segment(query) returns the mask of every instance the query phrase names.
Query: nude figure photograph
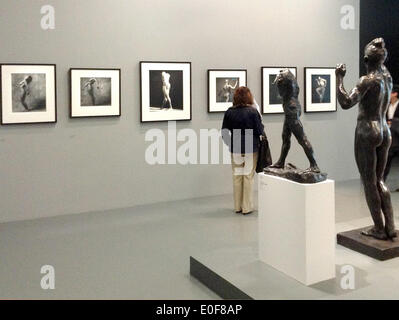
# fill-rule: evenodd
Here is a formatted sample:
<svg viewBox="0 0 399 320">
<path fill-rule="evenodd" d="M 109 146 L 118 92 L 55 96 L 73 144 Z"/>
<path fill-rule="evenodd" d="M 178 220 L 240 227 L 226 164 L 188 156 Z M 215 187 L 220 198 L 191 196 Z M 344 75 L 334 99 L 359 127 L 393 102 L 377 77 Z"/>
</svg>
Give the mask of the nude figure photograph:
<svg viewBox="0 0 399 320">
<path fill-rule="evenodd" d="M 70 88 L 71 92 L 70 107 L 70 115 L 72 118 L 85 117 L 106 117 L 121 116 L 121 69 L 89 68 L 70 68 Z"/>
<path fill-rule="evenodd" d="M 232 102 L 235 89 L 239 86 L 240 86 L 239 82 L 239 78 L 218 78 L 220 77 L 216 78 L 216 102 Z"/>
<path fill-rule="evenodd" d="M 151 70 L 149 79 L 150 83 L 149 87 L 150 89 L 150 107 L 151 111 L 161 111 L 165 112 L 175 110 L 183 110 L 183 72 L 179 70 Z"/>
<path fill-rule="evenodd" d="M 330 75 L 312 75 L 312 103 L 330 103 L 331 99 L 330 89 L 331 83 L 331 79 Z"/>
<path fill-rule="evenodd" d="M 336 77 L 335 72 L 335 67 L 304 67 L 305 93 L 304 91 L 305 99 L 305 112 L 333 112 L 337 111 L 337 94 L 335 88 Z"/>
<path fill-rule="evenodd" d="M 140 112 L 141 122 L 149 122 L 179 120 L 191 120 L 191 62 L 164 62 L 140 61 L 140 101 L 141 107 Z"/>
<path fill-rule="evenodd" d="M 112 85 L 111 78 L 103 77 L 94 77 L 90 78 L 86 77 L 82 77 L 80 80 L 80 86 L 81 92 L 80 96 L 81 100 L 81 107 L 100 106 L 110 106 L 112 98 L 111 94 L 112 90 L 111 85 Z"/>
<path fill-rule="evenodd" d="M 208 112 L 224 112 L 233 105 L 233 97 L 237 88 L 241 86 L 246 86 L 247 78 L 247 69 L 208 69 Z"/>
<path fill-rule="evenodd" d="M 297 72 L 297 67 L 275 66 L 265 66 L 261 68 L 261 78 L 262 98 L 261 102 L 262 106 L 262 113 L 265 114 L 271 113 L 270 114 L 284 113 L 283 104 L 283 98 L 280 93 L 277 84 L 276 79 L 280 73 L 280 71 L 287 68 L 296 78 Z"/>
<path fill-rule="evenodd" d="M 12 112 L 23 112 L 46 111 L 46 74 L 11 74 L 12 84 Z"/>
</svg>

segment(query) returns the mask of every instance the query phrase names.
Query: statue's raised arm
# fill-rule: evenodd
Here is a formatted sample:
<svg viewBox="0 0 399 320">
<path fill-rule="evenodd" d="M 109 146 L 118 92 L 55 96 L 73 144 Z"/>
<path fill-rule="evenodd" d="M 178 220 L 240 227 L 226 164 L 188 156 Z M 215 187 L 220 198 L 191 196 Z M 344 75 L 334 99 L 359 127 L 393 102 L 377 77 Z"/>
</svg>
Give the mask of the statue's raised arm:
<svg viewBox="0 0 399 320">
<path fill-rule="evenodd" d="M 368 77 L 364 76 L 360 78 L 356 86 L 348 93 L 345 89 L 343 79 L 346 73 L 346 64 L 338 64 L 335 71 L 336 75 L 337 97 L 338 101 L 342 108 L 346 110 L 351 108 L 361 101 L 362 98 L 368 89 Z"/>
</svg>

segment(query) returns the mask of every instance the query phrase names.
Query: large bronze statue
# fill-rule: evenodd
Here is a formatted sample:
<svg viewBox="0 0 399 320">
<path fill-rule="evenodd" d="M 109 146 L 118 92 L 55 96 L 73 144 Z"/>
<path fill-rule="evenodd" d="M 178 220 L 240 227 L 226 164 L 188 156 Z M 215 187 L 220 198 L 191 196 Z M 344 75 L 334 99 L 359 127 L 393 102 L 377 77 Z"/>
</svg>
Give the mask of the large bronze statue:
<svg viewBox="0 0 399 320">
<path fill-rule="evenodd" d="M 391 239 L 397 236 L 395 229 L 393 211 L 391 201 L 390 192 L 384 182 L 383 176 L 391 140 L 390 130 L 386 121 L 386 117 L 392 86 L 392 78 L 384 63 L 387 56 L 384 40 L 378 37 L 366 45 L 364 59 L 367 69 L 367 75 L 362 77 L 354 89 L 348 95 L 343 84 L 343 79 L 346 73 L 346 67 L 343 63 L 336 67 L 337 91 L 338 101 L 343 109 L 348 109 L 359 103 L 359 111 L 355 136 L 355 157 L 363 185 L 368 206 L 374 222 L 374 227 L 361 233 L 382 240 Z"/>
<path fill-rule="evenodd" d="M 265 173 L 276 175 L 302 183 L 313 183 L 322 181 L 326 179 L 327 175 L 323 173 L 321 173 L 314 157 L 313 149 L 305 133 L 300 119 L 301 111 L 301 106 L 298 99 L 299 91 L 299 86 L 295 77 L 290 71 L 289 69 L 282 69 L 274 81 L 277 85 L 279 93 L 283 100 L 283 107 L 285 115 L 284 125 L 283 126 L 281 154 L 277 162 L 265 169 Z M 292 164 L 285 165 L 286 158 L 291 146 L 291 137 L 293 133 L 298 142 L 302 147 L 310 163 L 310 167 L 306 170 L 302 170 L 298 169 Z"/>
</svg>

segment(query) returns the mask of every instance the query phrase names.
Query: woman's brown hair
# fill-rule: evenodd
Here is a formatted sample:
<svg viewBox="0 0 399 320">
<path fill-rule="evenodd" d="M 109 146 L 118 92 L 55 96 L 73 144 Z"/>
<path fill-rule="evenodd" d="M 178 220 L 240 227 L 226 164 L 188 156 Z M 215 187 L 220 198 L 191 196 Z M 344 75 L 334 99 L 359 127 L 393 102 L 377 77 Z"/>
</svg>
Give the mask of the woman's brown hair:
<svg viewBox="0 0 399 320">
<path fill-rule="evenodd" d="M 252 94 L 249 88 L 244 86 L 238 87 L 235 91 L 233 99 L 233 105 L 236 106 L 244 106 L 253 105 L 254 103 L 254 99 Z"/>
</svg>

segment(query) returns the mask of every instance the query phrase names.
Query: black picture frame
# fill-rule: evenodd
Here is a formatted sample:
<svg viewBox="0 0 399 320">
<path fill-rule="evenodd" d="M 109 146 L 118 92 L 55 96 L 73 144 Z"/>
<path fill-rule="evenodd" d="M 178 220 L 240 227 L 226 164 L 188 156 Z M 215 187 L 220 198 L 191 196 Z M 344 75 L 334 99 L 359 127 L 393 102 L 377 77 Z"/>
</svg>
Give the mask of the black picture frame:
<svg viewBox="0 0 399 320">
<path fill-rule="evenodd" d="M 304 67 L 304 113 L 318 113 L 333 112 L 337 112 L 336 84 L 335 67 Z M 312 94 L 312 90 L 313 89 L 309 90 L 308 85 L 312 86 L 312 83 L 308 81 L 308 72 L 312 70 L 320 70 L 324 71 L 325 70 L 329 72 L 330 78 L 330 84 L 329 88 L 330 98 L 331 102 L 329 103 L 332 107 L 332 109 L 330 105 L 329 109 L 322 108 L 321 103 L 319 111 L 316 106 L 315 108 L 313 103 L 309 103 Z M 320 72 L 315 73 L 320 75 Z M 309 94 L 310 91 L 310 96 Z"/>
<path fill-rule="evenodd" d="M 122 84 L 121 79 L 121 68 L 95 68 L 71 67 L 68 72 L 69 76 L 69 118 L 72 119 L 103 118 L 116 118 L 121 117 L 122 113 L 122 92 L 121 88 Z M 82 71 L 86 70 L 91 71 L 118 71 L 118 76 L 119 88 L 118 93 L 119 97 L 118 102 L 119 106 L 118 107 L 118 114 L 102 115 L 91 115 L 79 116 L 73 115 L 73 103 L 72 98 L 73 94 L 72 81 L 72 72 L 76 70 L 77 71 Z"/>
<path fill-rule="evenodd" d="M 280 69 L 280 70 L 288 68 L 289 69 L 294 69 L 295 71 L 295 77 L 298 78 L 298 70 L 296 66 L 261 66 L 260 70 L 261 72 L 261 114 L 263 115 L 267 114 L 268 115 L 279 115 L 284 114 L 284 112 L 282 108 L 282 103 L 281 106 L 277 105 L 279 109 L 275 112 L 267 112 L 265 102 L 264 102 L 266 95 L 264 91 L 265 82 L 264 81 L 264 70 L 269 69 Z M 270 86 L 270 84 L 269 83 L 268 90 Z"/>
<path fill-rule="evenodd" d="M 140 122 L 143 123 L 159 122 L 176 121 L 192 121 L 192 63 L 187 61 L 148 61 L 144 60 L 139 62 L 140 68 L 139 66 L 140 94 Z M 178 65 L 189 65 L 189 101 L 188 99 L 190 105 L 189 110 L 189 117 L 182 119 L 164 119 L 144 120 L 143 113 L 143 104 L 144 100 L 143 93 L 143 64 L 155 64 Z M 184 86 L 183 88 L 183 97 L 184 95 Z"/>
<path fill-rule="evenodd" d="M 211 81 L 211 73 L 214 72 L 245 72 L 245 84 L 243 84 L 243 86 L 247 86 L 248 82 L 248 74 L 247 69 L 241 68 L 236 68 L 226 69 L 222 68 L 224 69 L 208 69 L 207 72 L 207 89 L 208 113 L 223 113 L 227 110 L 213 111 L 211 109 L 211 87 L 210 89 Z"/>
<path fill-rule="evenodd" d="M 42 124 L 53 124 L 57 123 L 58 119 L 57 98 L 57 81 L 56 64 L 48 63 L 0 63 L 0 124 L 4 126 L 19 125 Z M 54 89 L 54 120 L 44 121 L 32 121 L 10 122 L 4 122 L 3 112 L 4 110 L 4 105 L 3 96 L 4 98 L 3 89 L 3 66 L 34 66 L 53 67 L 54 69 L 53 75 Z"/>
</svg>

